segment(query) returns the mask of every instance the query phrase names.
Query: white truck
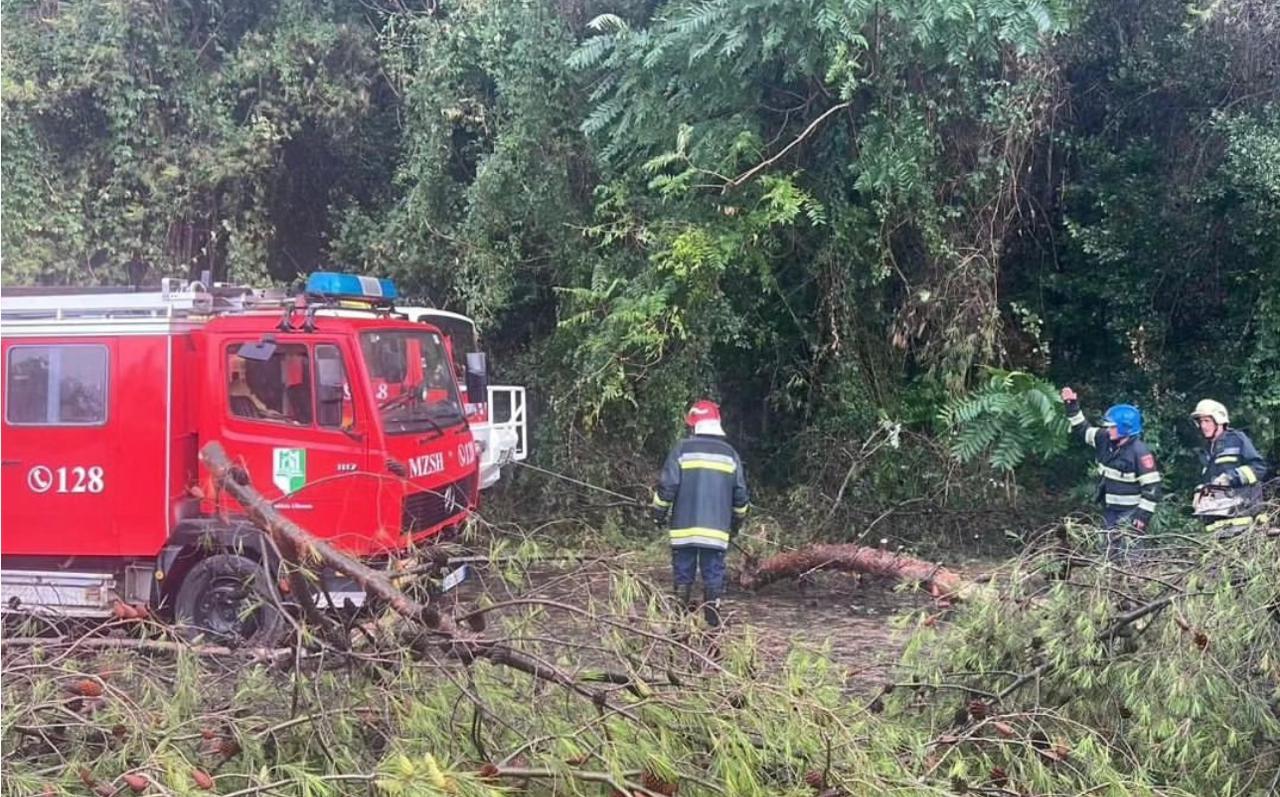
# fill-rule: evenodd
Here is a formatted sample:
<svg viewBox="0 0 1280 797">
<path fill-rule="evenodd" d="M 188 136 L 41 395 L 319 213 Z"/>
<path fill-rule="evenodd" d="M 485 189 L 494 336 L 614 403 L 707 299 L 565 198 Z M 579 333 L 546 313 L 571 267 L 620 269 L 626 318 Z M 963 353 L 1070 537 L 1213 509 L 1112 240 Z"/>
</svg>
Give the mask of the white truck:
<svg viewBox="0 0 1280 797">
<path fill-rule="evenodd" d="M 462 391 L 471 432 L 480 450 L 480 489 L 486 489 L 499 482 L 503 465 L 525 460 L 528 453 L 528 438 L 526 392 L 523 386 L 489 385 L 487 401 L 479 402 Z M 444 333 L 459 384 L 465 384 L 467 352 L 479 352 L 477 330 L 473 320 L 461 314 L 429 307 L 400 305 L 395 312 L 405 315 L 412 321 L 431 324 Z"/>
</svg>

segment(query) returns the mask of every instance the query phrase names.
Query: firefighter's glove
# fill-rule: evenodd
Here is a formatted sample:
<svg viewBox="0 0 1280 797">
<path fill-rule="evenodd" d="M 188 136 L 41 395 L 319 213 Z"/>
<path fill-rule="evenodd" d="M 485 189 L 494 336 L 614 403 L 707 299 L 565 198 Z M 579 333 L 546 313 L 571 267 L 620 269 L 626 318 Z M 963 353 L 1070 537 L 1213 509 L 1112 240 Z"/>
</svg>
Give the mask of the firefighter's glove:
<svg viewBox="0 0 1280 797">
<path fill-rule="evenodd" d="M 1146 521 L 1139 519 L 1133 519 L 1130 524 L 1135 532 L 1140 535 L 1145 534 L 1147 525 Z"/>
<path fill-rule="evenodd" d="M 1217 486 L 1230 486 L 1231 482 L 1231 477 L 1227 474 L 1221 474 L 1213 479 L 1211 484 Z"/>
<path fill-rule="evenodd" d="M 653 512 L 652 519 L 655 527 L 660 529 L 665 528 L 667 524 L 668 516 L 666 512 Z"/>
</svg>

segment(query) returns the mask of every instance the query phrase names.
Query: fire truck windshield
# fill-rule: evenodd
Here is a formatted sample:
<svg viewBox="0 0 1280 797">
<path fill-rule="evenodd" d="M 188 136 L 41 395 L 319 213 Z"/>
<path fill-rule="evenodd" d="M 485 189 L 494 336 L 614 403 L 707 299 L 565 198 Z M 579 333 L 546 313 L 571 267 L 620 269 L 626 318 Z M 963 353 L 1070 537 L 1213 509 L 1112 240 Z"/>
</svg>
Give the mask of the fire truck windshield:
<svg viewBox="0 0 1280 797">
<path fill-rule="evenodd" d="M 466 422 L 444 344 L 440 335 L 430 331 L 385 330 L 366 332 L 361 335 L 362 350 L 384 428 L 388 434 L 417 433 L 430 429 L 440 430 Z"/>
<path fill-rule="evenodd" d="M 449 340 L 455 372 L 460 383 L 466 378 L 466 353 L 480 351 L 475 326 L 470 320 L 439 314 L 426 314 L 423 319 L 439 329 Z"/>
</svg>

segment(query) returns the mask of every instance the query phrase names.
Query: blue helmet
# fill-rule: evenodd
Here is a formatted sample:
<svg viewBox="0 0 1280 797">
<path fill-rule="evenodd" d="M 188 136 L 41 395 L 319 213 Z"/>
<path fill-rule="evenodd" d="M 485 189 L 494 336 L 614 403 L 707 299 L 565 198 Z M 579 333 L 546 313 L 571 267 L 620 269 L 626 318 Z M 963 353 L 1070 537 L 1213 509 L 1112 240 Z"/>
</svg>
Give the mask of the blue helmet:
<svg viewBox="0 0 1280 797">
<path fill-rule="evenodd" d="M 1143 425 L 1141 413 L 1135 406 L 1127 404 L 1120 404 L 1110 407 L 1106 412 L 1104 418 L 1104 425 L 1115 426 L 1119 437 L 1128 437 L 1140 434 L 1143 429 Z"/>
</svg>

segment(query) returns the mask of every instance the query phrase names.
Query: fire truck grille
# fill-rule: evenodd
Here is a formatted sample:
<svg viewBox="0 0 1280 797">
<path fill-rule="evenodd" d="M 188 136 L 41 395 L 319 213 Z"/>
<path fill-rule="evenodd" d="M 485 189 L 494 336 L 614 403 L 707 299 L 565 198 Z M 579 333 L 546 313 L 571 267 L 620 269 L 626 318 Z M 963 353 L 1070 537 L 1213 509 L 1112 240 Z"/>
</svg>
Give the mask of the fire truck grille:
<svg viewBox="0 0 1280 797">
<path fill-rule="evenodd" d="M 402 531 L 407 534 L 423 531 L 443 522 L 466 509 L 470 505 L 471 479 L 466 478 L 429 490 L 410 494 L 404 499 L 402 511 Z"/>
</svg>

